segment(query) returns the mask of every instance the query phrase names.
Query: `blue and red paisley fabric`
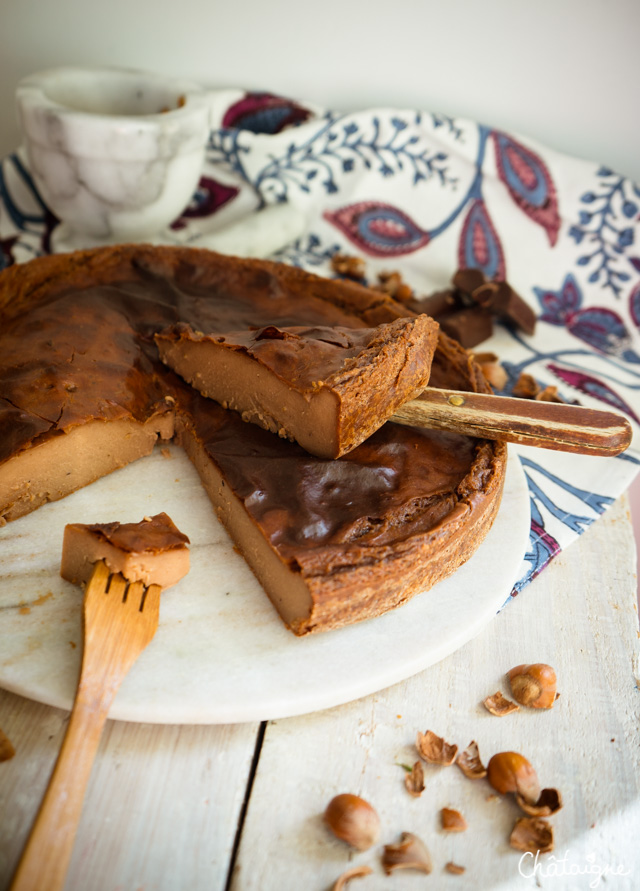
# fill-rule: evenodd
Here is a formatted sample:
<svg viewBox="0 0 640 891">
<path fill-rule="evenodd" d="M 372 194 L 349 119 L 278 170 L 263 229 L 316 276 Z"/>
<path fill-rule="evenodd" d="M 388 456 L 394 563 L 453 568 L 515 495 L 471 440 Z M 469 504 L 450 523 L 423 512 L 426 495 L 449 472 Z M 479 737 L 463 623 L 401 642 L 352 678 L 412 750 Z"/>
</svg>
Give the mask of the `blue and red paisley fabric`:
<svg viewBox="0 0 640 891">
<path fill-rule="evenodd" d="M 267 92 L 224 91 L 213 97 L 213 121 L 202 178 L 189 206 L 162 236 L 167 243 L 214 244 L 214 233 L 275 205 L 289 206 L 301 223 L 297 236 L 284 241 L 272 257 L 330 276 L 332 255 L 339 251 L 365 257 L 370 281 L 382 270 L 397 269 L 416 292 L 424 294 L 446 287 L 458 266 L 480 268 L 488 279 L 507 279 L 537 312 L 537 330 L 530 338 L 501 326 L 483 348 L 497 353 L 508 372 L 507 394 L 524 370 L 544 385 L 556 385 L 565 400 L 620 411 L 640 430 L 640 187 L 611 169 L 566 157 L 526 138 L 475 123 L 418 110 L 379 109 L 340 114 Z M 517 448 L 530 489 L 531 536 L 516 594 L 628 487 L 640 464 L 636 439 L 626 454 L 613 459 L 572 456 L 569 462 L 552 452 Z M 0 162 L 0 267 L 51 251 L 57 222 L 38 194 L 20 150 Z"/>
</svg>

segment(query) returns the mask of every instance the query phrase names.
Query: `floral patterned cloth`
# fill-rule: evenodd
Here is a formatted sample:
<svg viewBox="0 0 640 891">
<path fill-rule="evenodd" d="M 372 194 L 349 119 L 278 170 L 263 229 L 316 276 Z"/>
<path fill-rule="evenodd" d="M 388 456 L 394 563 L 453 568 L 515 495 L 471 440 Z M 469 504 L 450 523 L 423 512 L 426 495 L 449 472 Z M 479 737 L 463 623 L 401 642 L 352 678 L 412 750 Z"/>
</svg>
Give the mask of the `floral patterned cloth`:
<svg viewBox="0 0 640 891">
<path fill-rule="evenodd" d="M 364 257 L 370 282 L 382 271 L 398 270 L 419 295 L 448 286 L 457 266 L 479 267 L 488 278 L 505 278 L 538 314 L 536 333 L 530 337 L 500 325 L 482 348 L 497 353 L 508 372 L 507 394 L 524 370 L 543 386 L 556 385 L 565 401 L 620 411 L 634 424 L 634 445 L 617 458 L 588 457 L 517 446 L 530 491 L 532 538 L 515 592 L 519 591 L 629 487 L 640 462 L 637 437 L 640 406 L 640 188 L 607 168 L 562 155 L 524 138 L 469 121 L 417 110 L 380 109 L 346 113 L 327 111 L 269 94 L 222 90 L 212 96 L 214 119 L 201 181 L 189 207 L 159 241 L 213 247 L 220 232 L 277 205 L 294 210 L 298 228 L 294 238 L 278 245 L 278 233 L 270 232 L 273 258 L 331 276 L 330 259 L 336 251 Z M 0 267 L 51 251 L 57 222 L 37 193 L 24 154 L 18 150 L 0 164 Z"/>
</svg>

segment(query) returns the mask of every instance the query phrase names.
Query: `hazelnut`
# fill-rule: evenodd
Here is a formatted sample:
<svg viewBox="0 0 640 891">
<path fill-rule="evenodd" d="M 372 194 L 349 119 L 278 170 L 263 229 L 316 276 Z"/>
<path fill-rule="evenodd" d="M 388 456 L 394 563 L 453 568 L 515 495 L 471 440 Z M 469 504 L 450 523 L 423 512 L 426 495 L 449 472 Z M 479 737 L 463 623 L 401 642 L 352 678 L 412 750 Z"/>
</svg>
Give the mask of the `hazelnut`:
<svg viewBox="0 0 640 891">
<path fill-rule="evenodd" d="M 389 876 L 395 869 L 413 869 L 429 874 L 433 869 L 431 858 L 428 850 L 422 841 L 412 833 L 402 832 L 400 842 L 396 845 L 385 845 L 382 860 L 382 865 L 385 872 Z"/>
<path fill-rule="evenodd" d="M 346 871 L 337 879 L 332 888 L 332 891 L 342 891 L 352 879 L 366 876 L 372 873 L 372 868 L 364 864 L 359 866 L 356 866 Z"/>
<path fill-rule="evenodd" d="M 499 691 L 483 700 L 483 704 L 488 711 L 492 714 L 500 717 L 505 716 L 519 710 L 519 706 L 506 698 Z"/>
<path fill-rule="evenodd" d="M 336 837 L 362 851 L 367 850 L 378 841 L 380 830 L 380 822 L 376 810 L 365 800 L 354 794 L 345 793 L 335 796 L 329 803 L 324 814 L 324 821 Z"/>
<path fill-rule="evenodd" d="M 456 762 L 458 766 L 469 779 L 479 779 L 484 778 L 487 774 L 487 770 L 480 760 L 478 744 L 474 741 L 471 741 L 465 750 L 459 754 Z"/>
<path fill-rule="evenodd" d="M 552 667 L 543 663 L 525 664 L 514 667 L 508 673 L 512 694 L 519 704 L 533 708 L 552 708 L 556 697 L 556 673 Z"/>
<path fill-rule="evenodd" d="M 536 772 L 528 760 L 520 754 L 515 752 L 503 752 L 495 755 L 490 759 L 487 770 L 489 783 L 497 791 L 503 794 L 511 792 L 519 793 L 523 800 L 530 804 L 535 804 L 540 797 L 540 786 Z"/>
<path fill-rule="evenodd" d="M 456 759 L 459 747 L 448 743 L 428 729 L 424 735 L 418 731 L 416 745 L 419 754 L 425 761 L 447 766 L 453 764 Z"/>
</svg>

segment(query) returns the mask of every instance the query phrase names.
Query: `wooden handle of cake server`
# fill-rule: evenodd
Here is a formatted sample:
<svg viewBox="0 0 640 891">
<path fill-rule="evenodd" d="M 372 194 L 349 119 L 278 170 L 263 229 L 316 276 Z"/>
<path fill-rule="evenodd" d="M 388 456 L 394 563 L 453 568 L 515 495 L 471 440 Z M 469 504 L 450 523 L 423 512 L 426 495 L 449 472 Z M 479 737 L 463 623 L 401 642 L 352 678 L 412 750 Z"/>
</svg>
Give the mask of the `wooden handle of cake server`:
<svg viewBox="0 0 640 891">
<path fill-rule="evenodd" d="M 632 429 L 626 417 L 613 412 L 596 410 L 574 405 L 434 388 L 427 388 L 419 397 L 405 404 L 394 413 L 391 420 L 401 424 L 441 429 L 481 438 L 501 440 L 555 450 L 594 455 L 613 456 L 623 452 L 631 443 Z"/>
</svg>

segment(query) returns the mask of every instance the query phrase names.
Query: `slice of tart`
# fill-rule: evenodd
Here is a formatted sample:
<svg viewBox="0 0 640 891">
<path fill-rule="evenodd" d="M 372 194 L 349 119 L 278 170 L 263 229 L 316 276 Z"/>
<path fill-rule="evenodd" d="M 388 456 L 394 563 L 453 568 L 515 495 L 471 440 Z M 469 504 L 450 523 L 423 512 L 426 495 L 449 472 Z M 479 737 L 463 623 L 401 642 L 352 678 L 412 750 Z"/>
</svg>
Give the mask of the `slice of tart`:
<svg viewBox="0 0 640 891">
<path fill-rule="evenodd" d="M 103 559 L 111 573 L 119 573 L 130 582 L 142 581 L 146 587 L 155 583 L 165 590 L 175 584 L 189 572 L 189 538 L 178 529 L 168 515 L 164 512 L 151 517 L 145 517 L 140 523 L 121 523 L 69 524 L 65 525 L 60 573 L 63 578 L 74 583 L 86 583 L 91 576 L 95 563 Z"/>
<path fill-rule="evenodd" d="M 187 409 L 176 418 L 176 438 L 193 463 L 218 516 L 288 627 L 297 635 L 332 629 L 383 614 L 448 576 L 471 556 L 488 532 L 500 504 L 507 446 L 450 433 L 387 423 L 353 451 L 338 460 L 316 458 L 298 445 L 242 420 L 240 415 L 194 393 Z"/>
<path fill-rule="evenodd" d="M 323 458 L 337 458 L 349 452 L 372 434 L 403 404 L 418 395 L 428 384 L 431 366 L 438 339 L 438 325 L 425 314 L 415 318 L 399 319 L 372 329 L 320 326 L 282 327 L 271 325 L 251 330 L 220 334 L 203 334 L 183 322 L 155 336 L 161 359 L 203 395 L 241 414 L 243 419 L 299 443 L 310 453 Z"/>
</svg>

